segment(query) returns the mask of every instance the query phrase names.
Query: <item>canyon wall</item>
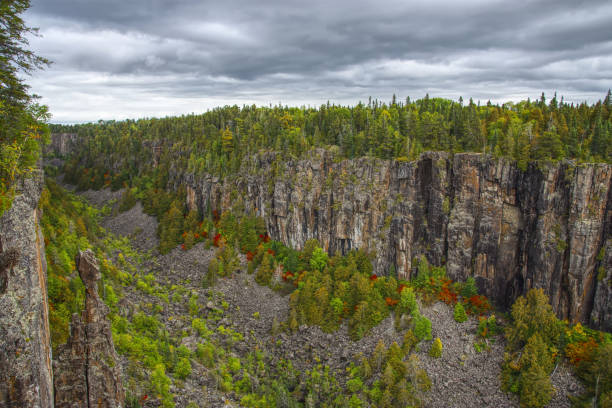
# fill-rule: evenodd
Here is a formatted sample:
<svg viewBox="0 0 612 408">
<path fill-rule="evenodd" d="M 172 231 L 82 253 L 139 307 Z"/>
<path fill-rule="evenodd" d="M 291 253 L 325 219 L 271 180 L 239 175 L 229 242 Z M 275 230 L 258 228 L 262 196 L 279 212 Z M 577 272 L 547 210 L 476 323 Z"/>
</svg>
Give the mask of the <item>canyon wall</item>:
<svg viewBox="0 0 612 408">
<path fill-rule="evenodd" d="M 344 253 L 353 248 L 361 248 L 375 252 L 374 269 L 379 275 L 394 271 L 401 278 L 409 278 L 413 270 L 413 260 L 424 254 L 432 264 L 446 265 L 448 276 L 458 281 L 474 276 L 481 291 L 504 308 L 532 287 L 544 287 L 558 316 L 612 331 L 611 255 L 612 195 L 611 188 L 612 166 L 605 164 L 573 164 L 569 162 L 552 165 L 531 164 L 526 171 L 519 170 L 512 162 L 476 154 L 425 153 L 415 162 L 401 162 L 366 158 L 337 161 L 329 151 L 316 150 L 303 160 L 287 160 L 274 153 L 259 154 L 243 165 L 239 176 L 224 182 L 214 177 L 201 177 L 177 172 L 173 174 L 174 187 L 186 186 L 188 205 L 192 208 L 221 210 L 237 206 L 254 211 L 265 219 L 270 236 L 299 249 L 309 238 L 315 238 L 331 253 L 338 251 Z"/>
<path fill-rule="evenodd" d="M 270 236 L 298 249 L 310 238 L 315 238 L 331 253 L 345 253 L 354 248 L 362 248 L 375 253 L 374 266 L 376 274 L 394 273 L 403 278 L 409 278 L 414 270 L 414 260 L 423 255 L 434 265 L 445 265 L 449 276 L 458 281 L 473 275 L 481 291 L 502 307 L 507 307 L 532 287 L 545 288 L 558 317 L 581 322 L 612 332 L 612 165 L 600 163 L 577 165 L 569 161 L 553 164 L 530 164 L 524 172 L 511 161 L 473 153 L 450 154 L 443 152 L 427 152 L 413 162 L 367 158 L 340 160 L 331 150 L 315 149 L 302 159 L 292 159 L 273 152 L 255 154 L 243 163 L 238 174 L 221 181 L 218 177 L 186 173 L 179 157 L 189 157 L 189 151 L 175 150 L 170 141 L 146 142 L 142 144 L 149 158 L 141 166 L 157 165 L 163 152 L 178 155 L 170 170 L 170 183 L 172 188 L 186 187 L 189 208 L 222 210 L 238 206 L 264 217 Z M 70 143 L 73 149 L 78 149 L 79 141 Z"/>
<path fill-rule="evenodd" d="M 46 264 L 43 238 L 39 225 L 40 212 L 37 207 L 42 187 L 42 173 L 36 172 L 33 177 L 21 181 L 18 186 L 18 192 L 10 208 L 0 219 L 0 407 L 31 407 L 44 408 L 53 406 L 53 394 L 50 338 L 46 284 Z"/>
</svg>

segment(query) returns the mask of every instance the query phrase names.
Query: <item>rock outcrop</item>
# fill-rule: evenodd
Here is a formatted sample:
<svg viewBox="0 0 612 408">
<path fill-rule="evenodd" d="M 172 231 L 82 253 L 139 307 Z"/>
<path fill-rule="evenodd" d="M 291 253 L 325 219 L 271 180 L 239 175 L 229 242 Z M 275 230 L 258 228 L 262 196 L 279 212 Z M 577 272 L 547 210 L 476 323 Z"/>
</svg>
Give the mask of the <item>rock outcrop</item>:
<svg viewBox="0 0 612 408">
<path fill-rule="evenodd" d="M 54 363 L 55 408 L 102 407 L 114 408 L 124 406 L 125 396 L 118 364 L 118 358 L 113 345 L 110 324 L 107 318 L 109 310 L 99 296 L 97 290 L 98 282 L 101 277 L 97 261 L 91 249 L 78 253 L 76 260 L 77 269 L 86 289 L 84 310 L 81 316 L 73 314 L 71 325 L 71 334 L 68 343 L 59 347 L 57 359 Z"/>
<path fill-rule="evenodd" d="M 43 238 L 39 225 L 40 212 L 37 208 L 42 186 L 42 175 L 37 171 L 33 177 L 21 181 L 18 187 L 18 192 L 10 209 L 6 211 L 0 219 L 0 407 L 31 407 L 46 408 L 53 406 L 53 397 L 51 353 L 46 282 L 46 264 Z"/>
<path fill-rule="evenodd" d="M 445 265 L 450 278 L 461 280 L 474 275 L 481 291 L 502 306 L 507 306 L 532 287 L 544 287 L 558 316 L 610 330 L 612 323 L 612 294 L 610 288 L 610 244 L 605 241 L 610 237 L 612 204 L 611 191 L 612 166 L 605 164 L 574 165 L 570 162 L 538 166 L 533 162 L 526 171 L 519 170 L 513 162 L 477 154 L 425 153 L 415 162 L 388 161 L 366 158 L 337 161 L 329 151 L 317 150 L 304 160 L 289 160 L 274 153 L 261 154 L 244 163 L 239 176 L 225 181 L 212 177 L 198 177 L 188 174 L 172 174 L 174 187 L 186 186 L 188 206 L 204 211 L 208 208 L 222 210 L 238 205 L 263 216 L 272 237 L 299 248 L 310 238 L 316 238 L 331 253 L 362 247 L 375 253 L 374 267 L 377 274 L 386 274 L 393 269 L 400 277 L 409 278 L 413 269 L 413 260 L 424 255 L 434 264 Z"/>
<path fill-rule="evenodd" d="M 71 154 L 74 150 L 76 146 L 78 139 L 78 135 L 71 133 L 52 133 L 50 144 L 44 147 L 44 152 L 45 156 L 53 155 L 62 158 L 67 156 Z"/>
</svg>

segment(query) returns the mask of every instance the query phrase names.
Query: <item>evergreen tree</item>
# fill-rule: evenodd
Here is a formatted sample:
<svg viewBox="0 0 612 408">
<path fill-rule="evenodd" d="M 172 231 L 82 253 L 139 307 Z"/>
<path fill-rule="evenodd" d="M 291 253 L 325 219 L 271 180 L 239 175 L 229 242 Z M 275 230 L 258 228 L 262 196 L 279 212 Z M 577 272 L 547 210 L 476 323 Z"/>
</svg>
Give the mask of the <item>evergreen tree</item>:
<svg viewBox="0 0 612 408">
<path fill-rule="evenodd" d="M 36 33 L 36 29 L 27 26 L 21 15 L 30 7 L 30 0 L 3 1 L 0 7 L 0 148 L 0 217 L 10 207 L 15 193 L 15 180 L 22 176 L 29 176 L 39 157 L 42 143 L 48 142 L 49 131 L 45 123 L 50 118 L 46 107 L 34 103 L 34 98 L 28 92 L 28 86 L 23 79 L 23 73 L 29 74 L 36 69 L 42 68 L 50 62 L 28 49 L 28 36 Z"/>
<path fill-rule="evenodd" d="M 442 356 L 442 352 L 443 348 L 440 338 L 436 338 L 433 342 L 430 349 L 429 354 L 430 356 L 435 358 L 439 358 Z"/>
<path fill-rule="evenodd" d="M 475 279 L 472 277 L 468 277 L 466 281 L 463 283 L 460 294 L 464 299 L 468 299 L 473 296 L 478 294 L 478 291 L 476 286 Z"/>
<path fill-rule="evenodd" d="M 454 320 L 460 323 L 461 323 L 465 322 L 468 318 L 462 303 L 458 301 L 454 308 Z"/>
<path fill-rule="evenodd" d="M 521 383 L 520 399 L 521 407 L 526 407 L 537 408 L 546 406 L 550 401 L 554 391 L 547 373 L 542 367 L 534 364 L 524 373 Z"/>
</svg>

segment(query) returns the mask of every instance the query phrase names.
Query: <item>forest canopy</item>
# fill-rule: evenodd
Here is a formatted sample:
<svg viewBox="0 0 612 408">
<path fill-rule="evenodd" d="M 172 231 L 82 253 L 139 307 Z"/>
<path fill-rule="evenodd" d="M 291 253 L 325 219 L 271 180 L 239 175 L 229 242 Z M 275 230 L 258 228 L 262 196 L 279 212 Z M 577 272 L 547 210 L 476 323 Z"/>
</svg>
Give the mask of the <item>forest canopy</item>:
<svg viewBox="0 0 612 408">
<path fill-rule="evenodd" d="M 556 161 L 565 158 L 580 162 L 612 162 L 612 97 L 609 90 L 604 99 L 592 104 L 570 104 L 558 99 L 556 95 L 548 101 L 543 93 L 539 100 L 479 105 L 471 100 L 467 103 L 426 96 L 422 99 L 399 101 L 394 97 L 388 104 L 373 100 L 350 107 L 326 104 L 318 108 L 235 106 L 220 107 L 203 113 L 173 117 L 91 123 L 78 125 L 53 125 L 52 131 L 76 133 L 85 140 L 80 165 L 91 168 L 108 168 L 104 162 L 117 162 L 107 156 L 112 155 L 136 171 L 138 160 L 150 157 L 150 147 L 160 146 L 172 154 L 171 166 L 194 173 L 205 173 L 223 176 L 234 174 L 246 157 L 263 150 L 281 152 L 286 157 L 299 158 L 314 148 L 332 148 L 342 159 L 366 156 L 386 159 L 413 160 L 426 150 L 439 150 L 451 152 L 481 152 L 515 160 L 520 168 L 525 169 L 529 161 L 538 160 Z"/>
</svg>

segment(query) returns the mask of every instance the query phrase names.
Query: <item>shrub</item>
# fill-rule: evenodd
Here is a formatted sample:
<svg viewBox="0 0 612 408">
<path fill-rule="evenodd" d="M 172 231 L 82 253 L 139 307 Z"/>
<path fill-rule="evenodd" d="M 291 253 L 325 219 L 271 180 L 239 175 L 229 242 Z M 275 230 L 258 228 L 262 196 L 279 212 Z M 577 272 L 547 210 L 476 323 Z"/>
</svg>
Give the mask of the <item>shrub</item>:
<svg viewBox="0 0 612 408">
<path fill-rule="evenodd" d="M 491 315 L 489 318 L 479 317 L 479 323 L 477 331 L 478 335 L 483 338 L 488 338 L 493 335 L 497 334 L 499 330 L 496 320 L 495 315 Z"/>
<path fill-rule="evenodd" d="M 347 388 L 350 392 L 354 394 L 360 391 L 363 387 L 363 383 L 361 379 L 359 378 L 352 378 L 351 380 L 347 381 Z"/>
<path fill-rule="evenodd" d="M 176 365 L 174 369 L 174 376 L 179 379 L 186 379 L 191 373 L 192 368 L 188 358 L 184 357 L 180 358 Z"/>
<path fill-rule="evenodd" d="M 165 369 L 163 364 L 157 364 L 154 369 L 151 375 L 151 385 L 154 392 L 157 397 L 162 400 L 162 403 L 165 408 L 174 407 L 173 398 L 169 390 L 170 384 L 170 380 L 165 373 Z"/>
<path fill-rule="evenodd" d="M 212 332 L 207 328 L 206 321 L 202 319 L 198 318 L 194 318 L 192 321 L 192 327 L 200 337 L 208 337 Z"/>
<path fill-rule="evenodd" d="M 400 295 L 399 308 L 400 313 L 404 313 L 409 314 L 418 309 L 416 301 L 416 297 L 414 291 L 411 287 L 404 287 L 401 291 Z"/>
<path fill-rule="evenodd" d="M 326 252 L 320 247 L 316 247 L 313 251 L 309 263 L 312 269 L 315 270 L 322 271 L 326 265 L 328 260 L 328 256 Z"/>
<path fill-rule="evenodd" d="M 433 342 L 430 349 L 429 354 L 430 356 L 435 358 L 439 358 L 442 356 L 442 352 L 443 348 L 440 338 L 436 338 Z"/>
<path fill-rule="evenodd" d="M 432 336 L 431 335 L 431 321 L 426 317 L 418 313 L 413 312 L 414 328 L 414 333 L 419 341 L 424 340 L 431 340 Z"/>
<path fill-rule="evenodd" d="M 196 355 L 198 360 L 206 367 L 211 368 L 215 365 L 215 351 L 214 347 L 210 343 L 206 344 L 198 344 L 196 350 Z"/>
<path fill-rule="evenodd" d="M 454 320 L 460 323 L 462 323 L 466 321 L 468 317 L 463 306 L 459 301 L 455 306 L 454 311 Z"/>
</svg>

